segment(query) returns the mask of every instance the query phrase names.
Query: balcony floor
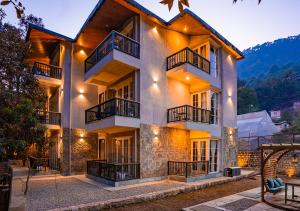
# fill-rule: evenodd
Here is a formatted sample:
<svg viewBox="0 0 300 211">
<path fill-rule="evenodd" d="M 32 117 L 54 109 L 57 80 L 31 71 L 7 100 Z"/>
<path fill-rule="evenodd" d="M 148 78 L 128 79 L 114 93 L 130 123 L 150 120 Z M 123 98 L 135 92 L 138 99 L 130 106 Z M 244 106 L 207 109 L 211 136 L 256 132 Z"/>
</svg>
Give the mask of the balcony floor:
<svg viewBox="0 0 300 211">
<path fill-rule="evenodd" d="M 106 132 L 113 133 L 126 131 L 131 128 L 139 128 L 140 126 L 140 119 L 128 117 L 117 116 L 113 116 L 104 119 L 95 121 L 90 123 L 87 123 L 85 127 L 88 132 L 93 132 L 101 130 L 105 130 Z"/>
</svg>

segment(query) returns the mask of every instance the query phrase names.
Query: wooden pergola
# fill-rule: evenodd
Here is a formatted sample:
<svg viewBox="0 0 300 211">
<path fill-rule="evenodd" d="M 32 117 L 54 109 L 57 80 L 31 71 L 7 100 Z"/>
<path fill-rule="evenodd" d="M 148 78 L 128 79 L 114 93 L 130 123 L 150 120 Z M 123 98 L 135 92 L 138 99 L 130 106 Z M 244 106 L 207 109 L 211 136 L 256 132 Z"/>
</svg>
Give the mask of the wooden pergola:
<svg viewBox="0 0 300 211">
<path fill-rule="evenodd" d="M 276 160 L 277 163 L 287 154 L 291 152 L 296 150 L 300 150 L 300 144 L 295 144 L 291 143 L 293 144 L 264 144 L 259 148 L 261 151 L 261 194 L 262 202 L 263 202 L 273 207 L 280 209 L 288 210 L 292 210 L 294 209 L 289 209 L 285 207 L 271 203 L 266 200 L 265 199 L 265 180 L 268 178 L 265 178 L 265 170 L 264 172 L 267 163 L 270 159 L 271 158 L 275 156 L 278 156 Z"/>
</svg>

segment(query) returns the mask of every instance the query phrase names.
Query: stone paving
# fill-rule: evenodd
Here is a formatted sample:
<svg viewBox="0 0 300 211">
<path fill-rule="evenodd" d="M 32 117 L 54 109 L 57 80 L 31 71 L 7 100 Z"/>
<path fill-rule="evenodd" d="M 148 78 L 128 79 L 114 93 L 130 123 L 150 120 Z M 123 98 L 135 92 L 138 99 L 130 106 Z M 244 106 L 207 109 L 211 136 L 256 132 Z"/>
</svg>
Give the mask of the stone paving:
<svg viewBox="0 0 300 211">
<path fill-rule="evenodd" d="M 148 200 L 152 200 L 184 192 L 188 192 L 208 187 L 209 186 L 220 184 L 244 178 L 253 172 L 243 172 L 243 176 L 234 178 L 222 177 L 204 180 L 197 182 L 189 183 L 185 183 L 167 180 L 127 186 L 114 188 L 94 181 L 86 178 L 85 175 L 65 177 L 59 175 L 38 177 L 31 177 L 29 185 L 29 190 L 26 198 L 21 194 L 24 189 L 26 178 L 24 177 L 15 178 L 13 183 L 14 193 L 12 197 L 12 207 L 11 211 L 28 210 L 32 211 L 39 210 L 80 210 L 96 209 L 123 206 L 127 204 L 141 202 Z M 23 210 L 21 207 L 23 203 Z"/>
<path fill-rule="evenodd" d="M 261 202 L 260 192 L 261 190 L 260 188 L 256 188 L 240 193 L 239 193 L 221 198 L 210 201 L 190 207 L 182 209 L 185 211 L 198 211 L 202 210 L 213 211 L 280 211 L 278 209 L 271 207 L 266 204 Z M 273 198 L 275 203 L 283 205 L 284 191 L 274 197 L 272 194 L 267 193 L 267 198 L 269 199 Z M 295 189 L 296 194 L 300 194 L 300 188 Z"/>
</svg>

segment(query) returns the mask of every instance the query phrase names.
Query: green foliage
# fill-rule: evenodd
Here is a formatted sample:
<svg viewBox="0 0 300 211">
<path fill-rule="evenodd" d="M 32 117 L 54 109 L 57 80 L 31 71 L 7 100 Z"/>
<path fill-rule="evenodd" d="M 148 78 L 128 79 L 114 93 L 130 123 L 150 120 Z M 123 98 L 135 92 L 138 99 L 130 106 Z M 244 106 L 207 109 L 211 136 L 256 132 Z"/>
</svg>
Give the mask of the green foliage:
<svg viewBox="0 0 300 211">
<path fill-rule="evenodd" d="M 259 108 L 258 101 L 255 89 L 251 88 L 252 87 L 247 87 L 244 81 L 238 81 L 238 114 L 242 114 L 257 111 Z"/>
<path fill-rule="evenodd" d="M 34 143 L 41 145 L 46 143 L 45 138 L 45 128 L 39 123 L 36 115 L 36 111 L 43 108 L 46 97 L 43 91 L 40 87 L 33 73 L 24 61 L 29 51 L 29 44 L 25 42 L 23 35 L 25 31 L 21 28 L 17 28 L 7 23 L 3 23 L 3 18 L 0 24 L 0 108 L 0 145 L 2 156 L 5 156 L 9 158 L 24 158 L 27 154 L 29 146 Z"/>
</svg>

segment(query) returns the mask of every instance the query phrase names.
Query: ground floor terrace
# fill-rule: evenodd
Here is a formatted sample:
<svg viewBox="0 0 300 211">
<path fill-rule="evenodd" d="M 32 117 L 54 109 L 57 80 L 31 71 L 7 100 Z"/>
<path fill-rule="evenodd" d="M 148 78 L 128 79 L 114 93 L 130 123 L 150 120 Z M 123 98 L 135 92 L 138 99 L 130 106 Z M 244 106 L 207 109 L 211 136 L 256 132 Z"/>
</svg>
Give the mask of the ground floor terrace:
<svg viewBox="0 0 300 211">
<path fill-rule="evenodd" d="M 235 143 L 235 135 L 234 130 L 230 135 L 226 128 L 219 131 L 217 136 L 212 132 L 166 127 L 161 127 L 150 125 L 141 124 L 136 127 L 126 127 L 116 126 L 89 132 L 80 129 L 62 130 L 62 135 L 57 140 L 55 153 L 49 154 L 51 156 L 55 156 L 60 163 L 60 170 L 62 175 L 86 174 L 90 178 L 94 179 L 113 186 L 119 186 L 150 181 L 155 181 L 162 180 L 167 178 L 179 181 L 189 182 L 221 176 L 226 167 L 233 167 L 237 165 L 237 151 Z"/>
</svg>

